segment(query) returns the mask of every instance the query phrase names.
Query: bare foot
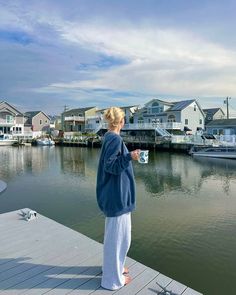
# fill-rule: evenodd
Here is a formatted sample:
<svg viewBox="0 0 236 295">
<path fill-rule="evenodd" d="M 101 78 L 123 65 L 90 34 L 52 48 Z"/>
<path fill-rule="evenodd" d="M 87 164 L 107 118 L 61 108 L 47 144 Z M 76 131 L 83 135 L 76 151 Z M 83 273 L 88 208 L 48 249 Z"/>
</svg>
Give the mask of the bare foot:
<svg viewBox="0 0 236 295">
<path fill-rule="evenodd" d="M 129 276 L 125 276 L 125 282 L 124 286 L 128 284 L 132 281 L 132 278 Z"/>
<path fill-rule="evenodd" d="M 125 275 L 129 273 L 129 271 L 128 267 L 124 267 L 123 274 Z"/>
</svg>

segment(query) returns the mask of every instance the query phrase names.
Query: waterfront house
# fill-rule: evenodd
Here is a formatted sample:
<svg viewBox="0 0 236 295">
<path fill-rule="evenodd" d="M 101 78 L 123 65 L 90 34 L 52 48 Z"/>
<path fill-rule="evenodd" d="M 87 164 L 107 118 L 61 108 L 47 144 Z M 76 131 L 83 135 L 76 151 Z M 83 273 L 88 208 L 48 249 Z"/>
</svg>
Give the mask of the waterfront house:
<svg viewBox="0 0 236 295">
<path fill-rule="evenodd" d="M 61 121 L 61 116 L 59 116 L 53 115 L 55 116 L 50 116 L 50 132 L 53 137 L 55 137 L 59 135 L 61 130 L 62 130 Z"/>
<path fill-rule="evenodd" d="M 50 116 L 50 128 L 56 130 L 62 130 L 61 121 L 61 116 L 53 115 L 55 116 Z"/>
<path fill-rule="evenodd" d="M 22 137 L 24 134 L 24 116 L 22 112 L 21 112 L 12 105 L 4 101 L 0 102 L 0 133 L 5 134 L 11 134 L 14 136 L 18 137 Z"/>
<path fill-rule="evenodd" d="M 106 108 L 97 110 L 94 116 L 87 117 L 86 124 L 86 129 L 88 132 L 97 133 L 100 129 L 105 128 L 103 129 L 107 128 L 107 125 L 104 119 L 104 112 L 109 108 Z M 133 123 L 133 114 L 137 111 L 139 106 L 137 105 L 131 105 L 129 106 L 121 106 L 120 108 L 124 111 L 125 115 L 124 119 L 125 123 L 126 124 Z"/>
<path fill-rule="evenodd" d="M 205 125 L 206 125 L 213 120 L 221 119 L 225 119 L 225 114 L 221 108 L 209 108 L 207 109 L 203 109 L 203 111 L 205 114 Z"/>
<path fill-rule="evenodd" d="M 24 128 L 26 132 L 32 132 L 32 136 L 34 137 L 38 137 L 43 135 L 49 132 L 50 130 L 50 117 L 47 115 L 42 111 L 29 111 L 24 114 L 25 119 L 24 120 Z"/>
<path fill-rule="evenodd" d="M 73 109 L 63 112 L 61 116 L 61 120 L 62 130 L 63 130 L 65 135 L 69 136 L 73 136 L 77 133 L 81 133 L 86 131 L 85 128 L 86 122 L 88 117 L 92 117 L 95 116 L 97 108 L 93 107 L 86 107 L 84 108 L 79 108 Z"/>
<path fill-rule="evenodd" d="M 217 139 L 221 141 L 225 141 L 235 143 L 236 133 L 236 119 L 216 119 L 218 120 L 213 120 L 206 125 L 206 133 L 214 135 Z"/>
<path fill-rule="evenodd" d="M 174 102 L 169 102 L 158 99 L 153 99 L 146 103 L 143 108 L 139 109 L 134 115 L 134 124 L 139 124 L 140 126 L 143 124 L 148 125 L 157 125 L 163 129 L 167 130 L 171 133 L 175 133 L 178 131 L 190 131 L 194 133 L 199 130 L 204 130 L 204 120 L 205 116 L 203 111 L 197 100 L 189 100 Z"/>
</svg>

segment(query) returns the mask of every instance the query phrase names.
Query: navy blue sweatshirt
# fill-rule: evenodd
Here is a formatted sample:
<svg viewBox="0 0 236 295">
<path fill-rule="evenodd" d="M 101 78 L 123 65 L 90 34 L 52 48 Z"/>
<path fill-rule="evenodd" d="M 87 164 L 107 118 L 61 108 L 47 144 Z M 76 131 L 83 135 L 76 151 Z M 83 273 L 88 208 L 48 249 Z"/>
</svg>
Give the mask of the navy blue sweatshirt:
<svg viewBox="0 0 236 295">
<path fill-rule="evenodd" d="M 97 185 L 96 190 L 97 196 L 97 200 L 99 207 L 105 215 L 107 217 L 115 217 L 133 211 L 135 207 L 135 184 L 132 163 L 132 157 L 120 136 L 113 132 L 107 132 L 105 135 L 101 151 L 97 176 Z"/>
</svg>

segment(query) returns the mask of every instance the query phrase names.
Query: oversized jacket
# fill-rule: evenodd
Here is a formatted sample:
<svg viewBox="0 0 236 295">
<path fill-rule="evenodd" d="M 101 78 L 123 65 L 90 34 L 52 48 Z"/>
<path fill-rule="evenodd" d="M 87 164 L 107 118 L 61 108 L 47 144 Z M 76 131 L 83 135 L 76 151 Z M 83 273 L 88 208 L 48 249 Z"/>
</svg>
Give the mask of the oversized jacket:
<svg viewBox="0 0 236 295">
<path fill-rule="evenodd" d="M 103 145 L 102 145 L 98 168 L 96 192 L 98 205 L 106 217 L 115 217 L 133 211 L 135 208 L 135 185 L 131 154 L 130 154 L 121 137 L 117 134 L 113 132 L 107 132 L 104 137 Z"/>
</svg>

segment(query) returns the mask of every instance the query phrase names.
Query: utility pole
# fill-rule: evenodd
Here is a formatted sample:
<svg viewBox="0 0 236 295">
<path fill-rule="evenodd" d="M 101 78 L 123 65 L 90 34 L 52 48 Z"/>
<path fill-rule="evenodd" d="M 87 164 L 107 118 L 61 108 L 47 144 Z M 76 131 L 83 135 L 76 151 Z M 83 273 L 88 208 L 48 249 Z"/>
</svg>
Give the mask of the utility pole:
<svg viewBox="0 0 236 295">
<path fill-rule="evenodd" d="M 63 133 L 65 130 L 65 123 L 64 116 L 65 118 L 64 113 L 65 112 L 69 110 L 69 107 L 66 105 L 64 105 L 64 111 L 61 115 L 61 125 Z"/>
<path fill-rule="evenodd" d="M 225 105 L 226 103 L 227 115 L 227 119 L 229 119 L 229 100 L 232 98 L 227 96 L 226 99 L 227 100 L 224 100 Z"/>
<path fill-rule="evenodd" d="M 64 105 L 64 111 L 65 113 L 68 109 L 69 111 L 69 107 L 66 105 Z"/>
</svg>

